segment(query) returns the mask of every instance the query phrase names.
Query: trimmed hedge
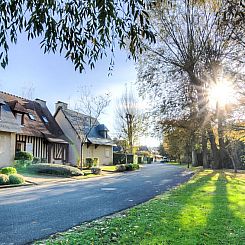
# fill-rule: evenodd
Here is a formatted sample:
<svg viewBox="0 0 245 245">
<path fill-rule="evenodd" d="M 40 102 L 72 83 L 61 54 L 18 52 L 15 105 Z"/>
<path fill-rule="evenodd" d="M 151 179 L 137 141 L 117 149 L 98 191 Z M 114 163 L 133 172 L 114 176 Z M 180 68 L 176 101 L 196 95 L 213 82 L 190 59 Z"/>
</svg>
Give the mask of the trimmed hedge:
<svg viewBox="0 0 245 245">
<path fill-rule="evenodd" d="M 118 164 L 120 165 L 116 165 L 116 171 L 118 172 L 131 171 L 139 169 L 139 164 Z"/>
<path fill-rule="evenodd" d="M 28 170 L 35 173 L 46 174 L 48 174 L 60 176 L 77 176 L 84 175 L 84 173 L 79 169 L 75 167 L 65 165 L 57 164 L 34 164 L 36 165 L 31 165 L 27 167 Z"/>
<path fill-rule="evenodd" d="M 139 169 L 139 165 L 137 164 L 125 164 L 126 170 L 127 171 L 131 171 Z"/>
<path fill-rule="evenodd" d="M 13 174 L 17 174 L 17 170 L 15 168 L 11 167 L 4 167 L 6 168 L 2 168 L 0 171 L 0 173 L 8 175 Z"/>
<path fill-rule="evenodd" d="M 120 165 L 116 165 L 116 171 L 118 172 L 122 172 L 126 171 L 126 169 L 125 164 L 118 164 Z"/>
<path fill-rule="evenodd" d="M 21 184 L 25 182 L 24 177 L 22 175 L 18 174 L 11 174 L 13 175 L 9 175 L 9 184 Z"/>
<path fill-rule="evenodd" d="M 97 167 L 92 167 L 91 169 L 91 173 L 96 175 L 100 175 L 102 172 L 101 168 Z"/>
<path fill-rule="evenodd" d="M 33 155 L 31 153 L 23 151 L 18 151 L 20 152 L 16 152 L 15 156 L 15 160 L 27 160 L 32 161 L 33 159 Z"/>
<path fill-rule="evenodd" d="M 5 174 L 0 174 L 0 185 L 5 185 L 9 183 L 9 176 Z"/>
</svg>

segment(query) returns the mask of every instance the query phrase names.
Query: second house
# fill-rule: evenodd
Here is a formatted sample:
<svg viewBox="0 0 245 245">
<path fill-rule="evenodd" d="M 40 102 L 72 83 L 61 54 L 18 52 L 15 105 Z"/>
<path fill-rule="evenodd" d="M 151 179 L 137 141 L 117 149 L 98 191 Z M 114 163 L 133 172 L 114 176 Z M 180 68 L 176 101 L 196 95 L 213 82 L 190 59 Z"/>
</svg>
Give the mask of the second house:
<svg viewBox="0 0 245 245">
<path fill-rule="evenodd" d="M 54 116 L 58 124 L 63 131 L 70 142 L 69 149 L 69 158 L 68 162 L 74 165 L 80 166 L 85 163 L 87 158 L 98 158 L 101 165 L 111 165 L 113 162 L 113 142 L 108 134 L 108 130 L 104 124 L 100 124 L 97 119 L 94 118 L 69 109 L 67 104 L 63 102 L 58 101 L 56 104 L 56 112 Z"/>
</svg>

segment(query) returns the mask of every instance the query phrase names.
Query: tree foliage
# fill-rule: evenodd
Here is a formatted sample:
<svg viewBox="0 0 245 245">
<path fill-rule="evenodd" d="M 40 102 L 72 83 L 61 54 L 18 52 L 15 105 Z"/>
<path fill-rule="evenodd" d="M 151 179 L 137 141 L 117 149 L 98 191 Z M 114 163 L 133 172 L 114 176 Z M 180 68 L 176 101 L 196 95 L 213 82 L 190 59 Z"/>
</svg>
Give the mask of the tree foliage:
<svg viewBox="0 0 245 245">
<path fill-rule="evenodd" d="M 154 41 L 154 36 L 151 30 L 147 12 L 145 10 L 145 2 L 142 0 L 124 0 L 120 1 L 112 0 L 107 1 L 93 0 L 80 0 L 82 1 L 66 0 L 2 0 L 0 3 L 0 63 L 4 69 L 8 63 L 8 52 L 10 43 L 16 43 L 18 34 L 23 32 L 27 33 L 28 39 L 41 38 L 40 45 L 44 53 L 53 52 L 59 52 L 67 59 L 71 60 L 75 67 L 81 72 L 84 68 L 85 63 L 93 69 L 97 60 L 107 55 L 108 51 L 114 52 L 116 44 L 123 48 L 127 46 L 133 58 L 135 58 L 137 52 L 142 52 L 142 47 L 140 44 L 140 37 L 150 41 Z"/>
<path fill-rule="evenodd" d="M 209 139 L 215 164 L 220 167 L 220 157 L 222 154 L 222 146 L 224 142 L 223 123 L 218 123 L 218 132 L 220 133 L 215 135 L 213 128 L 218 118 L 218 114 L 217 110 L 212 110 L 209 106 L 209 102 L 208 91 L 216 84 L 223 81 L 224 78 L 230 78 L 235 85 L 239 80 L 238 77 L 244 75 L 240 68 L 244 66 L 244 46 L 234 38 L 232 34 L 231 27 L 223 24 L 223 19 L 226 9 L 226 5 L 222 2 L 214 6 L 208 1 L 204 1 L 199 4 L 193 0 L 175 0 L 171 5 L 161 4 L 149 11 L 156 35 L 156 44 L 152 45 L 146 45 L 147 52 L 143 54 L 138 66 L 138 81 L 141 93 L 154 99 L 153 115 L 156 116 L 158 125 L 165 125 L 172 121 L 176 128 L 176 118 L 180 122 L 190 122 L 189 127 L 191 133 L 192 143 L 192 149 L 194 149 L 196 132 L 199 132 L 202 138 L 203 152 L 207 152 L 207 138 Z M 184 125 L 177 125 L 180 128 Z"/>
</svg>

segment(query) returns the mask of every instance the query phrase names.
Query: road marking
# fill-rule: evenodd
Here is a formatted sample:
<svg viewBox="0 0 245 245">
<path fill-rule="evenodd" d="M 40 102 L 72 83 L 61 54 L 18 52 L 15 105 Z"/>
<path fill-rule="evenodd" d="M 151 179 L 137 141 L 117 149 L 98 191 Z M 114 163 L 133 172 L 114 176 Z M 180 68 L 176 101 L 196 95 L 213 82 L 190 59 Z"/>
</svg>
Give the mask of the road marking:
<svg viewBox="0 0 245 245">
<path fill-rule="evenodd" d="M 101 188 L 101 190 L 106 191 L 113 191 L 117 189 L 118 188 Z"/>
</svg>

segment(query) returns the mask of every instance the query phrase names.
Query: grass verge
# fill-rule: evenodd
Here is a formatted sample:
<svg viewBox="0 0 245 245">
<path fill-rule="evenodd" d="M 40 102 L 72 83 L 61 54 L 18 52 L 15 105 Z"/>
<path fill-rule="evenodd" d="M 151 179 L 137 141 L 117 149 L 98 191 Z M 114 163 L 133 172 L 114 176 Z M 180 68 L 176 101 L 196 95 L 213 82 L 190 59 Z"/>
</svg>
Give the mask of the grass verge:
<svg viewBox="0 0 245 245">
<path fill-rule="evenodd" d="M 105 171 L 116 172 L 116 166 L 114 165 L 112 166 L 101 166 L 102 171 Z"/>
<path fill-rule="evenodd" d="M 234 174 L 229 172 L 207 171 L 201 171 L 187 183 L 171 191 L 152 200 L 111 217 L 94 221 L 53 236 L 47 240 L 36 243 L 39 244 L 142 244 L 208 244 L 212 245 L 217 244 L 245 244 L 245 174 Z"/>
</svg>

